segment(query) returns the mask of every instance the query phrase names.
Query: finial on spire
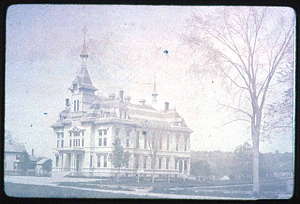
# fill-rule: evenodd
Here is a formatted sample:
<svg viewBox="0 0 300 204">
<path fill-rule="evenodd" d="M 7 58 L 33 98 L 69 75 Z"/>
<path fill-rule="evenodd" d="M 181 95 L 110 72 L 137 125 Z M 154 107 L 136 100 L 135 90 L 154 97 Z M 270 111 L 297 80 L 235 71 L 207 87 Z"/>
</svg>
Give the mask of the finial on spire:
<svg viewBox="0 0 300 204">
<path fill-rule="evenodd" d="M 158 96 L 156 84 L 156 74 L 155 72 L 154 80 L 154 84 L 152 96 L 152 103 L 155 104 L 157 103 L 157 101 L 156 97 Z"/>
<path fill-rule="evenodd" d="M 81 53 L 80 56 L 82 59 L 82 63 L 85 64 L 86 60 L 88 57 L 87 51 L 86 40 L 85 42 L 86 38 L 86 34 L 88 30 L 87 29 L 85 25 L 83 29 L 82 29 L 84 36 L 83 48 Z"/>
</svg>

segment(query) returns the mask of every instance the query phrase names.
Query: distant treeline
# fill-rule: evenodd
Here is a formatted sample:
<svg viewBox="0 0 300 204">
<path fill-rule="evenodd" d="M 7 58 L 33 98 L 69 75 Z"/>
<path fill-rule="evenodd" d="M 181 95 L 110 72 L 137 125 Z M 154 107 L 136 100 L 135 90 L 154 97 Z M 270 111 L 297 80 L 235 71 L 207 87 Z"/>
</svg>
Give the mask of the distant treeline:
<svg viewBox="0 0 300 204">
<path fill-rule="evenodd" d="M 191 174 L 195 176 L 201 177 L 201 179 L 219 179 L 225 176 L 232 180 L 251 179 L 252 177 L 252 154 L 251 147 L 248 143 L 244 143 L 246 144 L 240 146 L 233 152 L 211 151 L 191 151 Z M 276 153 L 260 153 L 260 177 L 263 179 L 268 179 L 284 177 L 290 177 L 293 172 L 293 162 L 294 164 L 293 154 L 288 152 L 284 153 L 279 153 L 277 150 Z"/>
</svg>

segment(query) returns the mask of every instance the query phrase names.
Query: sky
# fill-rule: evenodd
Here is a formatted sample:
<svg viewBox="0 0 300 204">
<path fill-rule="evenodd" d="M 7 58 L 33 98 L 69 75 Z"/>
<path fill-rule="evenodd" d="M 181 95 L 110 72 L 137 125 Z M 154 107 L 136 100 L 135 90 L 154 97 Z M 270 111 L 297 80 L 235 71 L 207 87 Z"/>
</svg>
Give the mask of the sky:
<svg viewBox="0 0 300 204">
<path fill-rule="evenodd" d="M 83 26 L 87 27 L 86 41 L 89 57 L 87 62 L 88 70 L 94 86 L 98 88 L 97 94 L 106 95 L 124 90 L 124 95 L 132 97 L 132 102 L 137 104 L 140 98 L 146 98 L 146 104 L 151 104 L 151 96 L 154 78 L 156 76 L 158 95 L 158 107 L 163 108 L 164 102 L 168 101 L 171 108 L 175 108 L 194 132 L 191 135 L 191 149 L 202 151 L 233 151 L 237 146 L 247 142 L 251 143 L 250 129 L 242 122 L 232 123 L 222 126 L 228 120 L 228 113 L 217 106 L 216 98 L 229 97 L 222 88 L 222 80 L 211 76 L 196 78 L 188 71 L 197 63 L 201 63 L 203 56 L 184 42 L 181 37 L 187 29 L 187 20 L 194 13 L 214 12 L 216 8 L 207 7 L 155 6 L 83 5 L 13 5 L 8 8 L 6 30 L 5 115 L 5 130 L 10 131 L 17 140 L 25 143 L 28 153 L 33 147 L 37 155 L 52 157 L 56 141 L 56 136 L 50 126 L 56 122 L 58 115 L 64 108 L 64 98 L 70 98 L 71 94 L 68 89 L 79 70 L 81 62 L 80 53 L 83 42 Z M 287 135 L 283 134 L 270 141 L 262 142 L 260 148 L 260 152 L 291 152 L 293 148 L 293 132 Z"/>
</svg>

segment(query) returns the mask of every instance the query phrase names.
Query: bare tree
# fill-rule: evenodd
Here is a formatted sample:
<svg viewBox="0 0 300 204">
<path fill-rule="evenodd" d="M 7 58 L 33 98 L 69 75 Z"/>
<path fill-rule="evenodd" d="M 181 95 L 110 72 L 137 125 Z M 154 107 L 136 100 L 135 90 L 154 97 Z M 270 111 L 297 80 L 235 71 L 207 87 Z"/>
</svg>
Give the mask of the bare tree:
<svg viewBox="0 0 300 204">
<path fill-rule="evenodd" d="M 189 22 L 188 32 L 183 35 L 183 39 L 199 51 L 204 53 L 205 66 L 200 68 L 201 73 L 217 75 L 223 79 L 222 83 L 227 84 L 227 90 L 233 97 L 233 102 L 220 103 L 221 106 L 233 111 L 235 118 L 228 122 L 239 121 L 243 121 L 247 122 L 251 128 L 251 133 L 253 157 L 253 193 L 259 195 L 259 144 L 261 131 L 263 111 L 270 89 L 277 87 L 271 83 L 272 80 L 281 67 L 285 65 L 289 60 L 293 60 L 294 50 L 294 31 L 295 19 L 294 12 L 289 8 L 243 7 L 218 7 L 212 12 L 200 14 L 193 14 Z"/>
<path fill-rule="evenodd" d="M 144 132 L 143 133 L 146 138 L 147 138 L 147 142 L 146 142 L 149 148 L 150 152 L 151 160 L 152 178 L 152 183 L 156 182 L 155 181 L 155 176 L 156 164 L 157 154 L 162 138 L 165 132 L 165 126 L 162 128 L 157 127 L 155 124 L 151 124 L 150 122 L 146 120 L 143 125 L 146 131 Z"/>
</svg>

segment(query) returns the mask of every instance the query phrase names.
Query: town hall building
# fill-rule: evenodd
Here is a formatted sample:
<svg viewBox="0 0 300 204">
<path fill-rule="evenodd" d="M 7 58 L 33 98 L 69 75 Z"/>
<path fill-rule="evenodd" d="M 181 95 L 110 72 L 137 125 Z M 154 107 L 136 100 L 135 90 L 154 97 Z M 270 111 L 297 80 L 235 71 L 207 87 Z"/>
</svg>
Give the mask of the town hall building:
<svg viewBox="0 0 300 204">
<path fill-rule="evenodd" d="M 117 93 L 109 93 L 107 97 L 94 94 L 98 88 L 94 87 L 87 68 L 87 61 L 88 55 L 85 40 L 86 29 L 84 29 L 84 42 L 82 51 L 80 55 L 82 62 L 80 71 L 72 82 L 69 89 L 71 93 L 71 98 L 65 100 L 65 108 L 59 115 L 59 119 L 51 126 L 54 130 L 57 141 L 54 149 L 55 159 L 53 166 L 53 173 L 58 172 L 64 172 L 64 175 L 99 176 L 108 177 L 114 175 L 117 171 L 108 159 L 113 149 L 113 142 L 115 138 L 120 138 L 124 151 L 130 153 L 129 164 L 119 170 L 123 176 L 134 176 L 138 173 L 142 173 L 146 176 L 151 176 L 154 171 L 155 176 L 168 175 L 172 177 L 177 176 L 188 176 L 190 172 L 190 135 L 192 131 L 175 109 L 169 109 L 169 102 L 165 102 L 165 106 L 164 110 L 157 110 L 153 107 L 157 102 L 157 94 L 156 81 L 153 85 L 152 104 L 147 104 L 145 99 L 141 99 L 139 104 L 132 104 L 130 96 L 125 96 L 122 90 Z"/>
</svg>

